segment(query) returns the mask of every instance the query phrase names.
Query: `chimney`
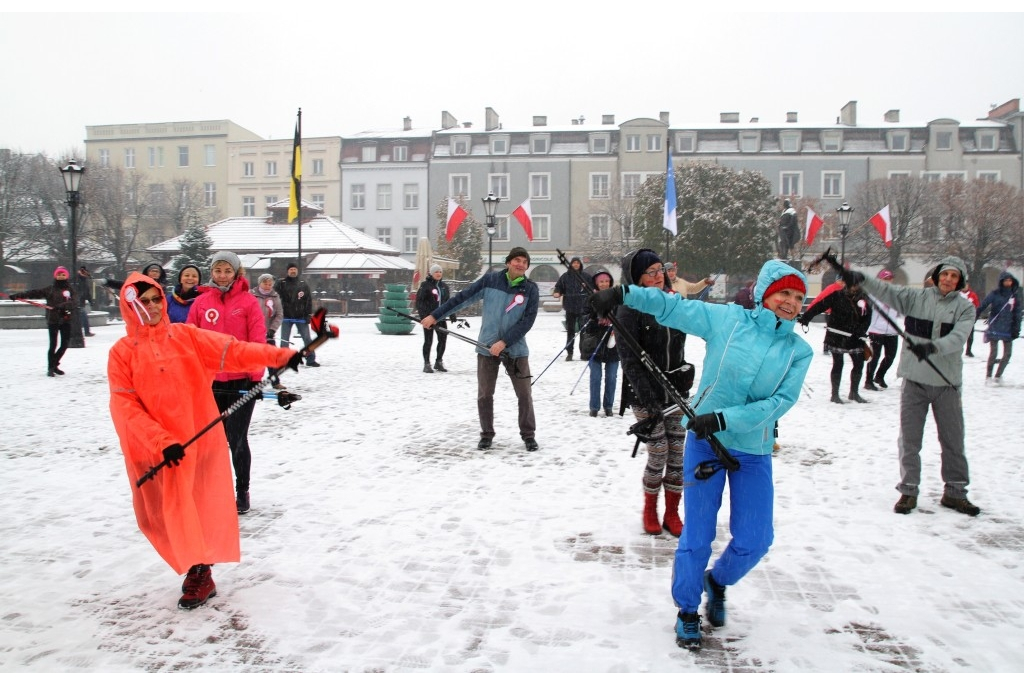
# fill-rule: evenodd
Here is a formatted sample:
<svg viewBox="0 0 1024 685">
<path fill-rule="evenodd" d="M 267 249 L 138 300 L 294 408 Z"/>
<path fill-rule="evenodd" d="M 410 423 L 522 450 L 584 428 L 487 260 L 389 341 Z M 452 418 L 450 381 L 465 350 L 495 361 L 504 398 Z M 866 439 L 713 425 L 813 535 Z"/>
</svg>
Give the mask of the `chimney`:
<svg viewBox="0 0 1024 685">
<path fill-rule="evenodd" d="M 467 121 L 462 123 L 463 128 L 468 129 L 472 127 L 472 122 Z"/>
<path fill-rule="evenodd" d="M 615 125 L 615 114 L 603 114 L 602 117 L 602 125 Z"/>
<path fill-rule="evenodd" d="M 669 111 L 661 111 L 659 114 L 659 118 L 661 122 L 668 126 L 670 125 L 669 120 Z"/>
<path fill-rule="evenodd" d="M 408 131 L 412 129 L 412 122 L 411 117 L 407 116 L 403 118 L 403 130 Z"/>
<path fill-rule="evenodd" d="M 584 115 L 580 114 L 578 119 L 580 125 L 583 125 L 585 121 L 585 119 Z"/>
<path fill-rule="evenodd" d="M 857 125 L 857 101 L 850 101 L 841 109 L 840 116 L 840 122 L 842 125 L 855 126 Z"/>
<path fill-rule="evenodd" d="M 571 124 L 575 126 L 580 124 L 579 119 L 575 119 L 575 118 L 571 120 Z"/>
<path fill-rule="evenodd" d="M 499 117 L 493 108 L 487 107 L 485 111 L 485 130 L 490 131 L 495 130 L 500 128 Z"/>
<path fill-rule="evenodd" d="M 546 120 L 546 116 L 535 115 L 533 118 L 533 126 L 547 126 Z"/>
<path fill-rule="evenodd" d="M 794 111 L 786 112 L 786 123 L 798 123 L 798 113 Z"/>
<path fill-rule="evenodd" d="M 457 127 L 457 122 L 456 118 L 447 111 L 442 111 L 441 129 L 445 130 Z"/>
<path fill-rule="evenodd" d="M 749 123 L 753 123 L 754 124 L 759 123 L 759 117 L 752 117 L 749 121 Z"/>
<path fill-rule="evenodd" d="M 739 112 L 720 112 L 720 123 L 739 123 Z"/>
<path fill-rule="evenodd" d="M 898 123 L 900 120 L 900 111 L 897 109 L 892 109 L 887 111 L 884 115 L 884 121 L 888 123 Z"/>
<path fill-rule="evenodd" d="M 1020 111 L 1020 102 L 1019 97 L 1008 101 L 997 107 L 993 106 L 990 110 L 987 119 L 1002 119 L 1007 117 Z"/>
</svg>

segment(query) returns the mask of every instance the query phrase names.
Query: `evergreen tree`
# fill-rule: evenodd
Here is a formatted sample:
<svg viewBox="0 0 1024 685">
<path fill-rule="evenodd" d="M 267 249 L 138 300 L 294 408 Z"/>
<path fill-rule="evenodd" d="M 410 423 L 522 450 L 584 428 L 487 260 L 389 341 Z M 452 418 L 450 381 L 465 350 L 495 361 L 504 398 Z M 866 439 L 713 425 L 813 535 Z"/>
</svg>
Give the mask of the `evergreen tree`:
<svg viewBox="0 0 1024 685">
<path fill-rule="evenodd" d="M 484 265 L 482 251 L 484 228 L 471 214 L 464 220 L 455 233 L 451 242 L 445 240 L 448 202 L 445 197 L 437 207 L 436 214 L 438 220 L 437 237 L 435 251 L 439 256 L 459 261 L 459 266 L 455 274 L 455 280 L 464 281 L 472 281 L 478 278 Z M 468 212 L 468 208 L 462 206 Z"/>
<path fill-rule="evenodd" d="M 168 274 L 171 283 L 176 282 L 177 273 L 186 265 L 190 263 L 198 266 L 202 269 L 205 276 L 209 276 L 208 269 L 205 268 L 212 253 L 213 242 L 202 225 L 196 225 L 188 228 L 179 240 L 180 252 L 174 259 L 172 263 L 172 274 Z"/>
</svg>

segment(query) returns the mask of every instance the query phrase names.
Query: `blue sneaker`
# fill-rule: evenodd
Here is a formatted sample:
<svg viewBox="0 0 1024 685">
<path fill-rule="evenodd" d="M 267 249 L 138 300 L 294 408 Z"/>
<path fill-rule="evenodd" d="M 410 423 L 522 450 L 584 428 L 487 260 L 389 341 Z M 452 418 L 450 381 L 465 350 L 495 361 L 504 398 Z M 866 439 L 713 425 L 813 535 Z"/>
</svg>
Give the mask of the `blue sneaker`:
<svg viewBox="0 0 1024 685">
<path fill-rule="evenodd" d="M 675 625 L 676 637 L 677 646 L 693 651 L 699 651 L 702 645 L 701 622 L 699 615 L 695 612 L 686 612 L 680 611 L 677 616 L 677 620 Z"/>
<path fill-rule="evenodd" d="M 721 627 L 725 625 L 726 621 L 726 611 L 725 600 L 726 588 L 715 581 L 711 575 L 711 571 L 709 570 L 704 573 L 704 589 L 707 594 L 707 600 L 706 609 L 707 617 L 712 626 L 717 627 Z"/>
</svg>

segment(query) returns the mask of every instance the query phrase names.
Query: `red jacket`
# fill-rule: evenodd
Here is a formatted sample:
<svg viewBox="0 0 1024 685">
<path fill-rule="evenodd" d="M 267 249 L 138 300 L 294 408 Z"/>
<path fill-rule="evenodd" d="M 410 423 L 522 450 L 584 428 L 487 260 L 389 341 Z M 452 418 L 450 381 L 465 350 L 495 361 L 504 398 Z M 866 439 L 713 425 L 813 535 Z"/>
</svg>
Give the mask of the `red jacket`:
<svg viewBox="0 0 1024 685">
<path fill-rule="evenodd" d="M 159 288 L 154 280 L 133 272 L 121 288 L 120 310 L 128 332 L 110 350 L 107 370 L 111 416 L 125 460 L 138 526 L 163 559 L 180 575 L 196 564 L 238 561 L 240 557 L 238 519 L 234 496 L 234 481 L 223 424 L 218 424 L 186 449 L 186 456 L 177 467 L 165 468 L 138 489 L 134 483 L 163 459 L 162 450 L 173 443 L 184 444 L 219 415 L 211 389 L 214 373 L 227 370 L 236 372 L 283 366 L 294 352 L 264 344 L 240 343 L 229 336 L 169 322 L 165 308 L 162 321 L 154 327 L 142 323 L 129 301 L 134 300 L 134 282 L 145 281 Z"/>
<path fill-rule="evenodd" d="M 201 328 L 231 335 L 240 341 L 266 343 L 266 328 L 263 315 L 257 300 L 249 291 L 249 284 L 243 276 L 238 276 L 226 292 L 222 293 L 218 288 L 213 287 L 200 295 L 193 301 L 186 322 Z M 263 369 L 249 373 L 218 373 L 214 380 L 221 381 L 237 380 L 248 377 L 251 381 L 261 381 L 263 374 Z"/>
</svg>

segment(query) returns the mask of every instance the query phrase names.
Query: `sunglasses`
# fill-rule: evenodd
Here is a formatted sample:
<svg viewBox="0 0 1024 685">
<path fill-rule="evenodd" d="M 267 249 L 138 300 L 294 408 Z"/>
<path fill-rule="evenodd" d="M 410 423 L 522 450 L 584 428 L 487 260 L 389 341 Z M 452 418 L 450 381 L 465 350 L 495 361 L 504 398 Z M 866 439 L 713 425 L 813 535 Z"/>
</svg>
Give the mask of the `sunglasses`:
<svg viewBox="0 0 1024 685">
<path fill-rule="evenodd" d="M 137 298 L 137 301 L 141 303 L 145 306 L 156 303 L 160 303 L 163 301 L 163 297 L 159 295 L 150 298 L 140 297 Z"/>
</svg>

